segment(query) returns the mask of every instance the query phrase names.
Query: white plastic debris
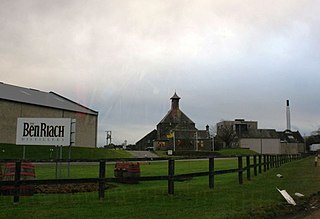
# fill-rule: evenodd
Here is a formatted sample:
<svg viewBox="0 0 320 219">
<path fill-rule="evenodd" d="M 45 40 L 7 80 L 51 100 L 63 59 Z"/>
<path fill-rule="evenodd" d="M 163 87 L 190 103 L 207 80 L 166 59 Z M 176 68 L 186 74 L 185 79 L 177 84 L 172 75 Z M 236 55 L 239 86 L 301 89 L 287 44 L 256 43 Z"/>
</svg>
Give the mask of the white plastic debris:
<svg viewBox="0 0 320 219">
<path fill-rule="evenodd" d="M 283 178 L 284 177 L 280 174 L 275 175 L 279 178 Z"/>
<path fill-rule="evenodd" d="M 295 196 L 300 197 L 304 197 L 304 195 L 300 193 L 297 193 L 296 191 Z"/>
<path fill-rule="evenodd" d="M 286 190 L 280 190 L 277 188 L 276 188 L 286 200 L 289 204 L 291 204 L 295 206 L 296 204 L 293 198 L 288 194 Z"/>
</svg>

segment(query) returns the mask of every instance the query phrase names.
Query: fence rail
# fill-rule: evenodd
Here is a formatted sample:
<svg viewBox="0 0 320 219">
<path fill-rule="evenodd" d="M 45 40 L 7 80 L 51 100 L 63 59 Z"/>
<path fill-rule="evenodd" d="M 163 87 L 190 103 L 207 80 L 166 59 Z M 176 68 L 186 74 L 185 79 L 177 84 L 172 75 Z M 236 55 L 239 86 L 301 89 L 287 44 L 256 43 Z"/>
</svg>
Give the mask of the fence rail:
<svg viewBox="0 0 320 219">
<path fill-rule="evenodd" d="M 246 171 L 246 179 L 251 181 L 251 170 L 252 168 L 255 176 L 270 169 L 279 167 L 283 164 L 294 160 L 301 159 L 303 155 L 297 154 L 293 155 L 264 155 L 230 156 L 227 158 L 237 158 L 238 162 L 238 168 L 219 170 L 214 170 L 215 159 L 224 158 L 227 157 L 210 156 L 212 157 L 181 158 L 154 158 L 145 159 L 147 158 L 139 159 L 115 159 L 93 160 L 50 160 L 52 161 L 44 160 L 27 160 L 31 162 L 45 163 L 56 162 L 54 163 L 70 162 L 99 162 L 99 177 L 95 178 L 60 179 L 30 180 L 20 180 L 21 164 L 22 160 L 0 160 L 0 163 L 7 162 L 15 162 L 15 176 L 14 181 L 0 181 L 0 186 L 14 186 L 14 190 L 13 199 L 14 203 L 18 203 L 20 196 L 20 186 L 29 185 L 40 185 L 82 183 L 99 183 L 98 195 L 99 199 L 104 199 L 105 195 L 105 182 L 117 182 L 117 178 L 106 178 L 106 162 L 125 161 L 147 161 L 149 162 L 162 160 L 163 161 L 168 161 L 168 175 L 156 176 L 141 176 L 135 179 L 142 181 L 168 180 L 168 194 L 174 195 L 174 182 L 182 179 L 194 177 L 207 176 L 209 177 L 209 188 L 214 189 L 214 179 L 215 175 L 219 175 L 233 173 L 238 173 L 238 180 L 239 184 L 243 184 L 243 176 Z M 208 167 L 208 171 L 194 173 L 180 174 L 175 174 L 175 161 L 180 160 L 186 160 L 201 159 L 208 159 L 209 163 Z M 251 165 L 251 158 L 253 158 L 253 162 Z M 247 164 L 243 167 L 243 163 Z"/>
</svg>

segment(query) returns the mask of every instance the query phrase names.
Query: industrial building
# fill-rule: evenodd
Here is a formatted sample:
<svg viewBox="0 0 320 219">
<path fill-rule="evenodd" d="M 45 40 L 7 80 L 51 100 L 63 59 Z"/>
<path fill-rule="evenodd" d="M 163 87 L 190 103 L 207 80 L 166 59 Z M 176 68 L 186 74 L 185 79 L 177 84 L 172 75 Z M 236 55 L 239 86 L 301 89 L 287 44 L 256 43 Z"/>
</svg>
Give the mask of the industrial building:
<svg viewBox="0 0 320 219">
<path fill-rule="evenodd" d="M 256 152 L 263 154 L 291 154 L 306 153 L 306 147 L 304 139 L 299 131 L 292 131 L 291 126 L 290 111 L 289 100 L 286 100 L 286 118 L 287 126 L 286 130 L 282 131 L 277 131 L 274 129 L 258 129 L 258 121 L 247 121 L 243 119 L 236 119 L 233 121 L 224 121 L 217 123 L 217 134 L 218 138 L 224 134 L 230 134 L 235 136 L 234 140 L 231 145 L 232 146 L 244 148 L 248 148 Z M 222 133 L 228 131 L 233 133 Z M 220 139 L 220 143 L 225 144 Z"/>
<path fill-rule="evenodd" d="M 231 127 L 231 130 L 233 130 L 236 136 L 232 144 L 233 147 L 248 148 L 258 153 L 265 154 L 296 154 L 305 152 L 305 144 L 304 140 L 299 131 L 291 131 L 289 128 L 284 131 L 277 131 L 274 129 L 258 129 L 258 121 L 247 121 L 243 119 L 236 119 L 233 121 L 224 121 L 217 123 L 217 136 L 219 136 L 221 131 L 222 133 L 225 127 Z"/>
<path fill-rule="evenodd" d="M 16 144 L 17 120 L 19 118 L 70 118 L 76 120 L 74 145 L 84 147 L 97 147 L 98 112 L 73 101 L 54 92 L 45 92 L 30 88 L 25 88 L 7 84 L 0 82 L 0 143 L 12 144 Z"/>
</svg>

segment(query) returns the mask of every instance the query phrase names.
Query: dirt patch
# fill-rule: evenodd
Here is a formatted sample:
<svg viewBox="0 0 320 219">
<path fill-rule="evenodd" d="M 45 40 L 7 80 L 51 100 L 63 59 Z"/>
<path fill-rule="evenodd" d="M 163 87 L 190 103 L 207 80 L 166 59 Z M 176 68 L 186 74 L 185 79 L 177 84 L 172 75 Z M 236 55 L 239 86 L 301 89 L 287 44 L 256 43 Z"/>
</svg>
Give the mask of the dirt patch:
<svg viewBox="0 0 320 219">
<path fill-rule="evenodd" d="M 79 184 L 73 183 L 75 184 L 68 184 L 62 185 L 64 184 L 50 185 L 39 185 L 35 186 L 35 193 L 55 194 L 60 193 L 70 193 L 87 192 L 91 192 L 98 191 L 99 187 L 98 183 L 83 183 Z M 105 187 L 107 189 L 115 188 L 116 186 L 112 184 L 107 184 L 106 182 Z"/>
<path fill-rule="evenodd" d="M 317 211 L 320 211 L 320 192 L 316 193 L 315 193 L 308 197 L 295 198 L 297 205 L 295 206 L 288 204 L 284 201 L 283 203 L 277 205 L 265 206 L 258 208 L 254 209 L 244 216 L 244 215 L 239 218 L 255 218 L 290 219 L 301 219 L 308 218 L 307 216 L 312 214 Z"/>
</svg>

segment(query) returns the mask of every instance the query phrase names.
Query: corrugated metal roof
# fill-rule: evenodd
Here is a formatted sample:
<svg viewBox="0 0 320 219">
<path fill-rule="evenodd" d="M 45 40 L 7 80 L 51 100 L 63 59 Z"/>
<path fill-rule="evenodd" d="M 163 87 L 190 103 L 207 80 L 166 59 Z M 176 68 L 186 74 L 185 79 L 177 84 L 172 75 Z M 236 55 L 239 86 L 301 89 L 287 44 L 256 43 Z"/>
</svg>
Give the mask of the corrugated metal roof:
<svg viewBox="0 0 320 219">
<path fill-rule="evenodd" d="M 98 112 L 88 108 L 84 106 L 66 98 L 56 93 L 52 92 L 45 92 L 30 88 L 25 88 L 7 84 L 0 82 L 0 99 L 36 105 L 60 109 L 77 112 L 85 113 L 87 114 L 98 115 Z"/>
</svg>

